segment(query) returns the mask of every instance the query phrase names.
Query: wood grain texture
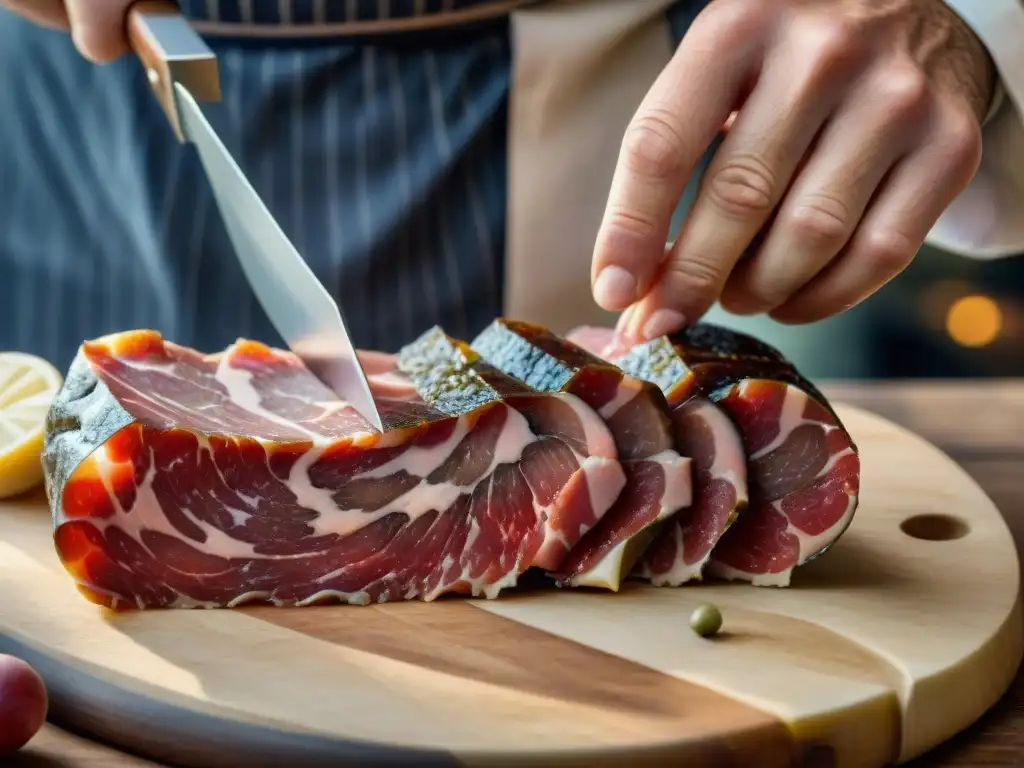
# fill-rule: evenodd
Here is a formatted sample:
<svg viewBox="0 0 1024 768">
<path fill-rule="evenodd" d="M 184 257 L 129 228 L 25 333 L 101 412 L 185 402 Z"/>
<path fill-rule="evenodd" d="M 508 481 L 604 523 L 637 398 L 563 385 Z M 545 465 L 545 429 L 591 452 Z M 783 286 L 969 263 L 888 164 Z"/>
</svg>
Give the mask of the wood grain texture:
<svg viewBox="0 0 1024 768">
<path fill-rule="evenodd" d="M 468 686 L 481 686 L 481 679 L 497 680 L 501 692 L 515 691 L 515 697 L 503 699 L 513 710 L 526 702 L 532 707 L 532 698 L 557 700 L 560 706 L 553 709 L 579 714 L 607 708 L 640 711 L 654 708 L 656 716 L 613 718 L 619 725 L 615 738 L 628 742 L 631 728 L 658 728 L 661 720 L 677 718 L 689 696 L 707 696 L 709 688 L 720 687 L 714 665 L 708 663 L 720 650 L 743 667 L 745 655 L 753 659 L 766 652 L 769 664 L 761 665 L 763 681 L 745 674 L 743 678 L 761 684 L 766 690 L 725 691 L 729 696 L 691 700 L 706 708 L 710 702 L 733 707 L 722 712 L 749 717 L 761 744 L 772 744 L 777 732 L 772 718 L 758 720 L 750 715 L 768 713 L 797 723 L 796 733 L 803 746 L 826 743 L 857 743 L 870 733 L 877 744 L 885 721 L 892 722 L 898 677 L 902 670 L 885 660 L 886 647 L 878 645 L 880 636 L 887 643 L 899 643 L 899 633 L 874 632 L 861 611 L 857 628 L 872 637 L 866 644 L 863 638 L 851 642 L 831 611 L 811 611 L 812 616 L 803 616 L 798 609 L 802 602 L 786 606 L 787 598 L 801 590 L 814 593 L 828 605 L 839 588 L 867 603 L 867 615 L 878 620 L 877 599 L 872 594 L 872 570 L 875 583 L 899 577 L 901 558 L 880 557 L 886 567 L 880 570 L 862 550 L 852 561 L 843 563 L 844 546 L 850 553 L 863 549 L 854 537 L 874 501 L 865 480 L 865 505 L 856 524 L 831 554 L 808 568 L 794 590 L 770 590 L 782 604 L 747 606 L 741 597 L 744 592 L 766 593 L 743 587 L 704 587 L 694 590 L 632 590 L 630 594 L 608 595 L 564 594 L 526 595 L 489 604 L 446 601 L 432 605 L 388 606 L 373 609 L 374 617 L 360 622 L 358 632 L 345 633 L 347 653 L 360 653 L 422 670 Z M 714 601 L 723 606 L 730 635 L 706 647 L 716 652 L 699 659 L 688 645 L 696 640 L 685 629 L 686 607 L 657 605 L 673 593 L 690 607 L 714 593 Z M 949 684 L 960 669 L 956 696 L 936 696 L 942 690 L 914 685 L 904 691 L 904 706 L 912 705 L 902 727 L 927 734 L 914 724 L 913 703 L 939 698 L 947 704 L 973 692 L 965 680 L 977 682 L 978 675 L 965 675 L 963 664 L 937 671 L 934 660 L 914 658 L 919 667 L 911 672 L 936 685 Z M 842 690 L 844 679 L 858 682 L 846 703 L 822 717 L 798 719 L 802 706 L 804 715 L 814 707 L 814 686 L 799 685 L 800 681 L 825 682 Z M 294 611 L 302 617 L 294 625 L 284 612 L 264 609 L 247 612 L 250 619 L 261 620 L 260 613 L 273 612 L 275 623 L 288 622 L 288 630 L 332 645 L 338 642 L 330 633 L 338 631 L 315 619 L 316 611 Z M 956 634 L 965 613 L 979 608 L 973 600 L 939 627 L 932 625 L 929 637 L 917 646 L 926 649 L 935 635 Z M 602 622 L 600 638 L 583 638 L 585 666 L 573 667 L 573 648 L 579 648 L 581 624 Z M 770 691 L 784 680 L 795 681 L 796 696 L 789 710 L 780 710 Z M 670 610 L 681 619 L 667 634 L 662 625 L 659 634 L 637 619 L 646 616 L 662 617 Z M 480 638 L 472 629 L 475 613 L 503 619 Z M 930 744 L 927 736 L 904 738 L 904 756 Z M 995 634 L 1011 644 L 1019 641 L 1019 621 L 1013 623 L 1013 630 Z M 488 638 L 507 636 L 512 640 L 498 652 Z M 958 469 L 942 466 L 943 484 L 947 475 L 964 478 Z M 850 564 L 862 577 L 850 585 L 848 574 Z M 398 626 L 411 627 L 403 639 L 396 639 Z M 594 706 L 595 692 L 612 701 Z M 948 498 L 930 499 L 925 506 L 948 503 Z M 989 690 L 973 694 L 995 698 L 999 691 Z M 653 690 L 664 695 L 642 697 L 642 690 Z M 928 546 L 951 546 L 956 542 L 927 542 Z M 745 746 L 734 738 L 727 751 Z M 917 720 L 926 721 L 932 716 L 924 710 Z M 879 554 L 867 538 L 867 552 Z M 886 392 L 888 406 L 898 398 Z M 526 611 L 529 621 L 513 614 Z M 1016 562 L 1010 580 L 1016 585 Z M 937 765 L 930 754 L 924 764 Z M 49 728 L 41 738 L 59 732 Z M 776 700 L 790 696 L 775 691 Z M 950 407 L 947 393 L 944 420 Z M 859 402 L 872 407 L 868 396 Z M 602 609 L 591 610 L 595 599 Z M 854 393 L 845 399 L 856 400 L 858 389 Z M 644 720 L 656 723 L 650 726 L 639 724 Z M 895 740 L 885 748 L 896 750 Z M 977 531 L 959 542 L 970 541 Z M 787 747 L 780 746 L 781 760 Z"/>
</svg>

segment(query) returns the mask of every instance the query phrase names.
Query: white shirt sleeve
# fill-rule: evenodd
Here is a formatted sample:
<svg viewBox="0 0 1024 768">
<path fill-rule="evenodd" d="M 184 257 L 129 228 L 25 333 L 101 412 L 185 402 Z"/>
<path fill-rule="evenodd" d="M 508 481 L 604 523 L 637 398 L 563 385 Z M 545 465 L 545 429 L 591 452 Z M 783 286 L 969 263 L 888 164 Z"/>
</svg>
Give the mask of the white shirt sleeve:
<svg viewBox="0 0 1024 768">
<path fill-rule="evenodd" d="M 1024 0 L 944 0 L 970 26 L 987 48 L 996 66 L 999 80 L 993 105 L 983 129 L 983 157 L 975 178 L 944 212 L 927 237 L 927 243 L 945 250 L 977 259 L 989 259 L 1024 253 Z"/>
</svg>

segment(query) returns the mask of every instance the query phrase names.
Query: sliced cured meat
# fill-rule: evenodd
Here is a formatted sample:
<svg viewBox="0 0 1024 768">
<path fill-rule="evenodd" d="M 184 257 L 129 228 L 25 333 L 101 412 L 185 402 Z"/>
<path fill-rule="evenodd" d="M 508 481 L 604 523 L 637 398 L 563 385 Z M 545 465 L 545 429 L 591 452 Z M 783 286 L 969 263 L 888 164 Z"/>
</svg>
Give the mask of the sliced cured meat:
<svg viewBox="0 0 1024 768">
<path fill-rule="evenodd" d="M 734 522 L 743 515 L 748 503 L 747 468 L 740 437 L 734 425 L 718 406 L 703 398 L 695 397 L 675 405 L 672 411 L 677 450 L 692 459 L 694 499 L 691 508 L 672 519 L 653 541 L 637 564 L 633 575 L 649 581 L 656 586 L 677 586 L 702 577 L 703 572 L 720 540 Z"/>
<path fill-rule="evenodd" d="M 664 396 L 655 385 L 624 374 L 622 370 L 537 325 L 499 318 L 472 341 L 472 348 L 491 364 L 539 391 L 572 393 L 592 407 L 607 424 L 613 436 L 626 476 L 626 485 L 615 504 L 572 549 L 555 576 L 561 585 L 601 587 L 616 591 L 664 521 L 691 503 L 690 461 L 675 450 L 673 433 Z"/>
<path fill-rule="evenodd" d="M 611 432 L 599 415 L 580 398 L 570 393 L 538 391 L 507 375 L 485 361 L 465 343 L 449 337 L 437 327 L 400 352 L 397 368 L 411 379 L 419 395 L 445 414 L 461 415 L 492 401 L 504 402 L 522 416 L 538 439 L 536 446 L 527 446 L 519 462 L 523 476 L 533 493 L 538 521 L 545 522 L 545 536 L 530 565 L 549 570 L 558 569 L 569 552 L 614 504 L 624 486 L 625 476 Z"/>
<path fill-rule="evenodd" d="M 632 575 L 649 581 L 656 586 L 676 586 L 701 577 L 715 546 L 747 505 L 748 496 L 746 460 L 738 430 L 718 406 L 686 389 L 672 386 L 676 380 L 686 380 L 687 370 L 673 364 L 675 358 L 658 345 L 646 345 L 632 349 L 619 345 L 610 329 L 582 327 L 569 333 L 569 339 L 605 359 L 616 361 L 628 353 L 633 367 L 655 381 L 667 393 L 677 450 L 692 461 L 692 506 L 671 518 L 657 533 L 635 566 Z M 663 363 L 669 365 L 666 371 L 659 370 Z"/>
<path fill-rule="evenodd" d="M 766 586 L 788 586 L 794 568 L 823 553 L 841 536 L 853 519 L 858 504 L 860 465 L 856 446 L 827 400 L 777 349 L 746 335 L 704 322 L 679 333 L 641 345 L 616 361 L 626 371 L 659 384 L 670 402 L 685 402 L 694 397 L 707 397 L 723 409 L 738 429 L 746 456 L 750 486 L 750 505 L 714 548 L 709 565 L 710 574 L 729 579 L 739 579 Z"/>
<path fill-rule="evenodd" d="M 380 434 L 324 386 L 292 354 L 244 340 L 213 356 L 168 343 L 151 330 L 120 333 L 83 344 L 49 413 L 44 452 L 44 465 L 59 557 L 87 599 L 114 608 L 236 606 L 253 600 L 295 606 L 333 599 L 355 604 L 417 598 L 429 600 L 448 592 L 494 597 L 531 565 L 553 569 L 614 502 L 625 481 L 610 431 L 591 409 L 572 395 L 537 393 L 453 347 L 435 329 L 405 350 L 402 359 L 372 354 L 366 361 L 386 430 Z"/>
</svg>

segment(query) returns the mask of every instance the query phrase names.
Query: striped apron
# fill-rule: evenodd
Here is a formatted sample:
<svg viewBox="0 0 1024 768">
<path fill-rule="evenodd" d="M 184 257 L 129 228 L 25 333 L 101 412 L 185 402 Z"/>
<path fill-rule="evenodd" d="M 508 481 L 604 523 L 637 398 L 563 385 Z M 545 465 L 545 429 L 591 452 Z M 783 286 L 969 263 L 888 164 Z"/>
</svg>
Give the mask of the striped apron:
<svg viewBox="0 0 1024 768">
<path fill-rule="evenodd" d="M 184 0 L 183 9 L 220 57 L 224 101 L 206 108 L 209 119 L 299 251 L 342 304 L 358 345 L 392 351 L 435 323 L 462 337 L 470 337 L 503 311 L 541 321 L 570 319 L 547 317 L 545 306 L 589 308 L 589 257 L 603 200 L 601 190 L 579 220 L 569 252 L 555 258 L 541 233 L 555 223 L 509 204 L 509 157 L 536 156 L 539 99 L 551 91 L 552 58 L 561 46 L 544 45 L 544 28 L 571 34 L 572 16 L 545 22 L 545 6 L 594 7 L 595 1 L 534 4 L 487 0 Z M 0 348 L 31 351 L 66 367 L 82 339 L 124 329 L 148 326 L 183 344 L 212 352 L 243 336 L 280 343 L 237 266 L 203 171 L 192 148 L 178 145 L 132 57 L 98 68 L 79 58 L 66 35 L 40 29 L 0 10 L 0 325 Z M 595 0 L 599 7 L 650 5 L 641 20 L 667 9 L 673 36 L 680 38 L 699 4 L 666 0 Z M 585 178 L 589 187 L 609 175 L 630 110 L 615 116 L 600 138 L 611 150 Z M 575 204 L 555 178 L 537 181 L 556 186 L 537 198 L 525 179 L 515 193 L 554 214 Z M 506 243 L 509 217 L 528 233 L 523 242 Z M 636 23 L 612 17 L 598 33 L 615 43 L 615 27 Z M 604 66 L 577 54 L 566 71 L 579 79 L 581 66 Z M 532 263 L 506 263 L 506 246 L 517 253 L 533 251 Z M 524 144 L 508 132 L 519 121 L 533 133 Z M 534 42 L 519 49 L 512 38 L 523 25 Z M 662 15 L 660 48 L 672 50 Z M 571 176 L 574 164 L 563 161 L 554 165 Z M 634 88 L 634 108 L 646 87 Z M 546 106 L 557 117 L 559 104 Z"/>
<path fill-rule="evenodd" d="M 590 297 L 590 257 L 623 130 L 646 90 L 706 0 L 183 0 L 182 8 L 219 56 L 224 100 L 204 111 L 288 236 L 343 307 L 358 346 L 393 351 L 435 323 L 467 339 L 500 313 L 544 323 L 560 331 L 577 323 L 607 320 Z M 237 264 L 204 173 L 192 148 L 178 145 L 132 57 L 98 68 L 80 58 L 66 35 L 38 28 L 0 10 L 0 349 L 30 350 L 66 368 L 82 340 L 126 328 L 153 328 L 180 343 L 213 352 L 242 336 L 280 343 Z"/>
</svg>

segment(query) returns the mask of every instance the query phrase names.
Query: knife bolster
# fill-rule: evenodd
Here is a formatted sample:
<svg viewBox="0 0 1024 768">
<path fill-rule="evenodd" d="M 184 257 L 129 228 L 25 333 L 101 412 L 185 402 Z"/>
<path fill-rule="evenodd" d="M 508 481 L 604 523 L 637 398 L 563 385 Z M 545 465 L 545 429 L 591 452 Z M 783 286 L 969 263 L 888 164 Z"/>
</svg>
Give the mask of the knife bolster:
<svg viewBox="0 0 1024 768">
<path fill-rule="evenodd" d="M 216 56 L 183 16 L 175 3 L 162 0 L 142 0 L 131 7 L 127 20 L 127 35 L 132 48 L 142 64 L 149 82 L 179 141 L 186 142 L 179 115 L 173 84 L 180 83 L 200 102 L 215 102 L 221 99 L 219 71 Z"/>
</svg>

